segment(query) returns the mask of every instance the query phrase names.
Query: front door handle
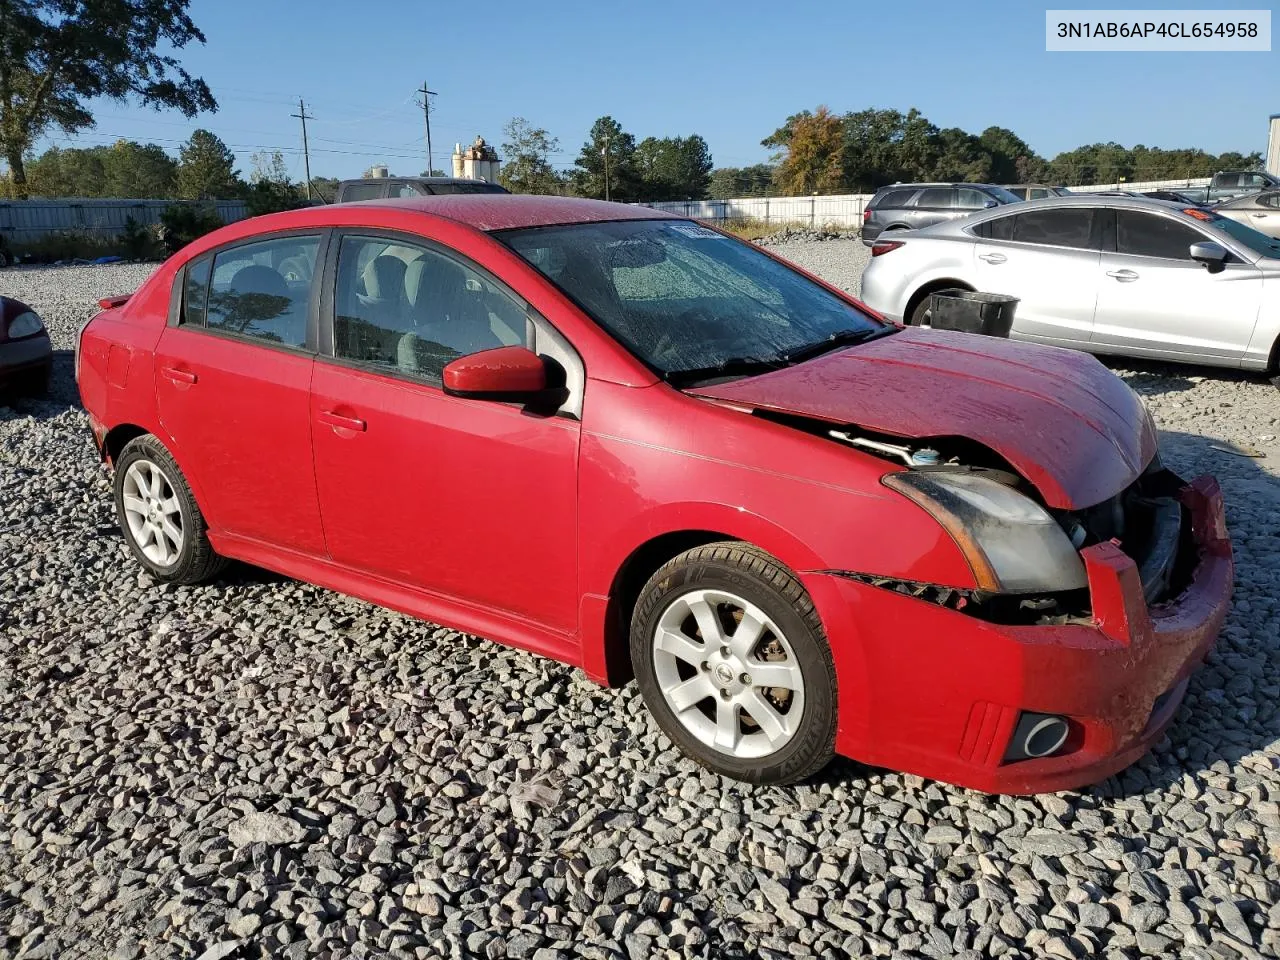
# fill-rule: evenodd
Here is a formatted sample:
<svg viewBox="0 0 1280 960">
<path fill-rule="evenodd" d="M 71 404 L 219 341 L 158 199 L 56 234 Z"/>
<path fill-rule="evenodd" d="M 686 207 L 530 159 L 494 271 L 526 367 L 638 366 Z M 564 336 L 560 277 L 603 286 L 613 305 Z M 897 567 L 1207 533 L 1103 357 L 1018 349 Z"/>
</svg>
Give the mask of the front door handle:
<svg viewBox="0 0 1280 960">
<path fill-rule="evenodd" d="M 991 264 L 999 264 L 1007 262 L 1007 258 L 1004 254 L 998 253 L 987 253 L 985 254 L 979 254 L 979 259 L 983 260 Z"/>
<path fill-rule="evenodd" d="M 1139 279 L 1139 275 L 1134 271 L 1126 269 L 1119 269 L 1121 270 L 1108 271 L 1106 275 L 1120 282 L 1131 282 Z"/>
<path fill-rule="evenodd" d="M 366 421 L 360 418 L 341 415 L 333 411 L 322 411 L 319 415 L 319 421 L 333 428 L 362 432 L 366 431 L 367 427 Z"/>
<path fill-rule="evenodd" d="M 193 372 L 173 367 L 163 367 L 161 370 L 162 375 L 176 384 L 182 384 L 193 385 L 197 383 L 199 377 Z"/>
<path fill-rule="evenodd" d="M 1253 213 L 1249 215 L 1253 218 L 1260 219 L 1264 218 L 1268 215 L 1265 213 Z"/>
</svg>

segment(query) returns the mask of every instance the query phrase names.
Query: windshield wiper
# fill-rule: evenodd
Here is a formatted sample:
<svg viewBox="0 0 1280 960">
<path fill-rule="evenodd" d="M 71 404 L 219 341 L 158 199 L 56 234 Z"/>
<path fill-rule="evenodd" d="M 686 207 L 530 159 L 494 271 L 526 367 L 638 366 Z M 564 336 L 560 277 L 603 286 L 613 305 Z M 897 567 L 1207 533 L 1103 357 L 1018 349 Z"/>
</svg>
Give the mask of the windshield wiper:
<svg viewBox="0 0 1280 960">
<path fill-rule="evenodd" d="M 785 359 L 781 358 L 731 357 L 709 366 L 670 371 L 662 375 L 666 381 L 677 386 L 690 386 L 702 381 L 725 377 L 744 376 L 779 369 L 786 365 Z"/>
<path fill-rule="evenodd" d="M 820 341 L 799 347 L 783 355 L 783 359 L 790 363 L 799 363 L 838 348 L 865 343 L 898 332 L 898 328 L 891 324 L 867 329 L 836 331 Z"/>
</svg>

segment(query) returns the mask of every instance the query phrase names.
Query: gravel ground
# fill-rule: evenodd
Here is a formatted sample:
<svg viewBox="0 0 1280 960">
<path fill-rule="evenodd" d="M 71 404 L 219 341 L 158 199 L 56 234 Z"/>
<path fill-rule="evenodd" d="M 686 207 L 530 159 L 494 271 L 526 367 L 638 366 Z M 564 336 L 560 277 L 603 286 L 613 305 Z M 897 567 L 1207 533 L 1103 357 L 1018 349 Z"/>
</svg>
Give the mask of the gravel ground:
<svg viewBox="0 0 1280 960">
<path fill-rule="evenodd" d="M 106 474 L 96 462 L 70 371 L 74 331 L 98 297 L 134 288 L 148 267 L 0 271 L 0 292 L 30 300 L 49 322 L 59 354 L 53 399 L 0 408 L 0 958 L 439 957 L 945 957 L 1254 957 L 1280 954 L 1280 483 L 1280 398 L 1269 384 L 1229 373 L 1151 365 L 1117 370 L 1144 397 L 1164 432 L 1167 460 L 1187 475 L 1209 469 L 1221 477 L 1236 545 L 1239 588 L 1222 640 L 1157 749 L 1123 775 L 1089 790 L 1022 799 L 999 798 L 843 762 L 801 787 L 754 789 L 714 777 L 679 757 L 648 720 L 634 689 L 602 691 L 569 668 L 262 572 L 237 567 L 221 582 L 196 588 L 163 587 L 138 570 L 115 529 Z M 855 291 L 862 245 L 836 241 L 782 246 L 783 253 Z"/>
</svg>

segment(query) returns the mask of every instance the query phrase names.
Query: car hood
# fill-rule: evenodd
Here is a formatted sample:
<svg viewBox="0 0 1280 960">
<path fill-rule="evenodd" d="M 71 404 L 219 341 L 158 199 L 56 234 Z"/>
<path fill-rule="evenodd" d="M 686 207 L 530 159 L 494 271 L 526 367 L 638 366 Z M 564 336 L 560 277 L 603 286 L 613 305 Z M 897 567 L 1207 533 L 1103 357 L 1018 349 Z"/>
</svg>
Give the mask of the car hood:
<svg viewBox="0 0 1280 960">
<path fill-rule="evenodd" d="M 765 374 L 686 391 L 699 396 L 909 438 L 965 437 L 993 449 L 1038 489 L 1048 506 L 1072 510 L 1091 506 L 1118 493 L 1138 477 L 1156 452 L 1155 429 L 1140 400 L 1126 385 L 1089 354 L 958 333 L 907 328 L 899 333 Z"/>
</svg>

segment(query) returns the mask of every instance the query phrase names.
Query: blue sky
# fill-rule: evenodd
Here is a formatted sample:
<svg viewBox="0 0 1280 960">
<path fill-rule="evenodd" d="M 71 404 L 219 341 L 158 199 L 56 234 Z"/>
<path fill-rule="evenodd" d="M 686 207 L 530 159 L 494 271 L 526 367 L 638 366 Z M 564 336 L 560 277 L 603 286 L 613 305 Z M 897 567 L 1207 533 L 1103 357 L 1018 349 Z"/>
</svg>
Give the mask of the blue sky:
<svg viewBox="0 0 1280 960">
<path fill-rule="evenodd" d="M 1265 152 L 1267 116 L 1280 111 L 1280 53 L 1046 53 L 1043 5 L 1023 3 L 823 2 L 607 2 L 430 4 L 390 0 L 361 4 L 331 0 L 193 0 L 190 11 L 209 41 L 181 53 L 188 68 L 208 81 L 222 108 L 190 122 L 174 111 L 156 112 L 109 102 L 96 106 L 97 128 L 75 139 L 76 146 L 110 142 L 119 137 L 156 142 L 174 151 L 197 125 L 212 129 L 237 151 L 244 173 L 255 149 L 280 148 L 296 177 L 303 171 L 295 100 L 307 100 L 313 175 L 358 176 L 370 163 L 386 162 L 395 173 L 417 173 L 425 167 L 422 114 L 413 92 L 425 79 L 434 92 L 432 135 L 437 167 L 445 167 L 454 143 L 481 135 L 498 144 L 507 119 L 521 115 L 560 139 L 556 165 L 571 166 L 594 119 L 609 113 L 636 137 L 702 134 L 718 165 L 744 165 L 769 158 L 759 142 L 794 112 L 826 103 L 837 112 L 875 107 L 918 108 L 934 123 L 978 132 L 992 124 L 1011 128 L 1045 156 L 1095 141 Z"/>
</svg>

